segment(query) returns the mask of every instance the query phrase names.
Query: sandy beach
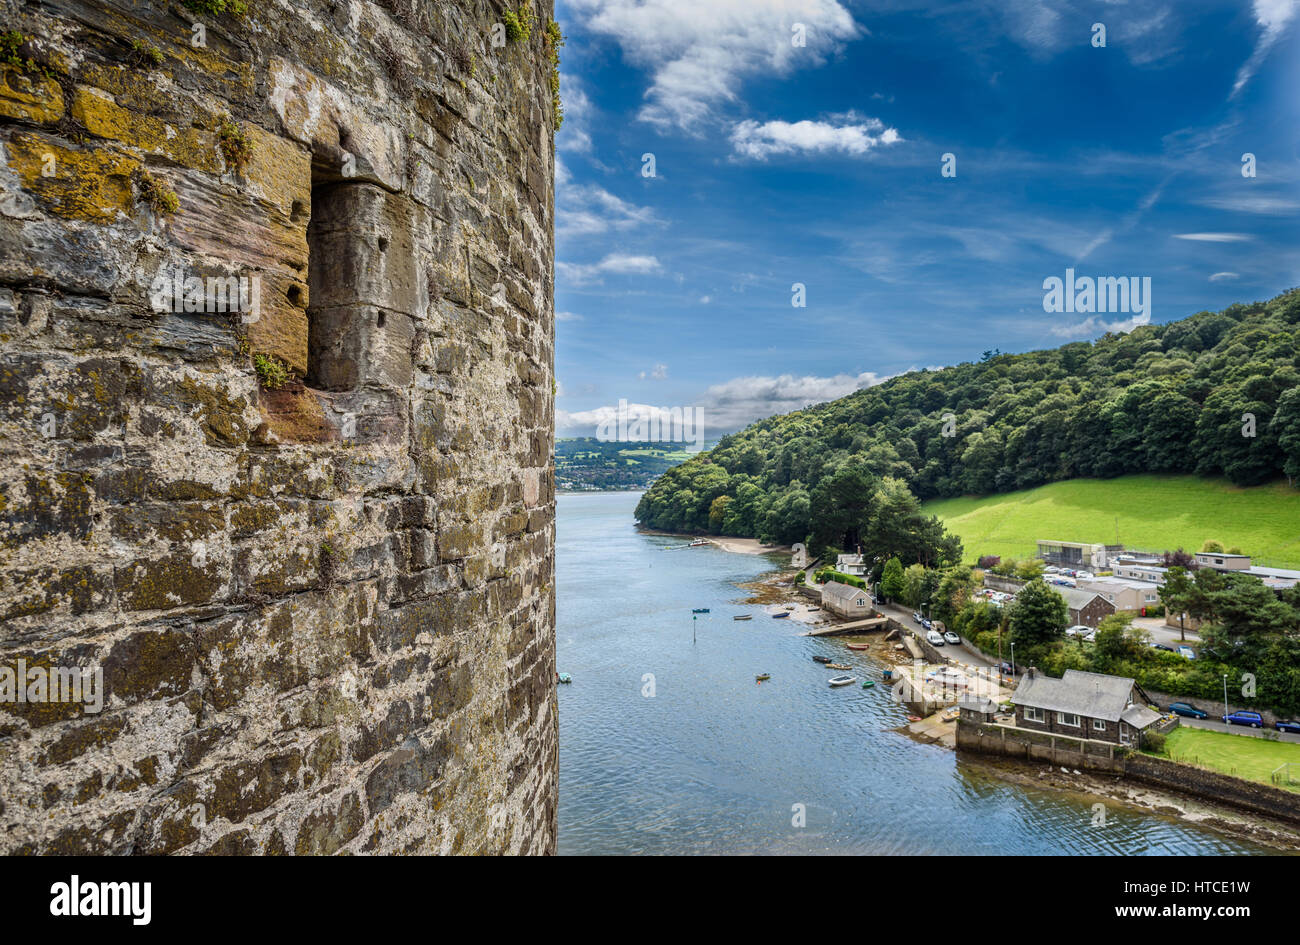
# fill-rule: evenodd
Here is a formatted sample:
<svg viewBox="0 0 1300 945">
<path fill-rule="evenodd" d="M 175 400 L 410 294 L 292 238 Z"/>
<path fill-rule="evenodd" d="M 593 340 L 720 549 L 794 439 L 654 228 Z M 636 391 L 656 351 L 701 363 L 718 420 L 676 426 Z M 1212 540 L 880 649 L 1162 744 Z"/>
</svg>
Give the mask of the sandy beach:
<svg viewBox="0 0 1300 945">
<path fill-rule="evenodd" d="M 763 544 L 759 540 L 751 538 L 693 535 L 638 527 L 637 531 L 643 534 L 668 536 L 691 540 L 703 537 L 711 544 L 727 552 L 752 555 L 773 554 L 793 554 L 789 547 L 782 545 Z"/>
<path fill-rule="evenodd" d="M 742 554 L 757 555 L 775 553 L 791 554 L 791 550 L 785 546 L 764 544 L 753 538 L 725 537 L 708 537 L 710 542 L 725 551 Z"/>
</svg>

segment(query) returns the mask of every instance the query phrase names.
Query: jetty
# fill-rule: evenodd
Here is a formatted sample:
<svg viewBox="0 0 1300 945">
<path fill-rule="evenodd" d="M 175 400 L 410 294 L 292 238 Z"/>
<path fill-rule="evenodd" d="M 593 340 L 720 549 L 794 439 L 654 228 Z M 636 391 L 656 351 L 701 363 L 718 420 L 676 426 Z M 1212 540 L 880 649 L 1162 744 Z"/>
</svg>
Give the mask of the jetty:
<svg viewBox="0 0 1300 945">
<path fill-rule="evenodd" d="M 822 637 L 853 633 L 867 633 L 886 630 L 896 621 L 886 615 L 831 625 L 826 627 L 807 631 L 804 636 Z"/>
</svg>

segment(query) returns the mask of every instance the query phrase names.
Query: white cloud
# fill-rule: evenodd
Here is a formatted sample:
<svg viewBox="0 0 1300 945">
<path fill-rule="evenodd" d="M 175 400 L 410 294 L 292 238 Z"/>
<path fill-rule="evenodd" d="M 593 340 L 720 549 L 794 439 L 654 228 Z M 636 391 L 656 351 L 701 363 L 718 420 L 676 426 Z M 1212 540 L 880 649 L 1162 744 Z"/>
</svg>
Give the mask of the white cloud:
<svg viewBox="0 0 1300 945">
<path fill-rule="evenodd" d="M 566 311 L 557 311 L 555 317 L 557 321 L 576 321 L 583 320 L 583 316 L 579 314 Z"/>
<path fill-rule="evenodd" d="M 720 106 L 736 100 L 742 80 L 753 75 L 785 75 L 801 67 L 819 65 L 846 42 L 865 34 L 839 0 L 599 0 L 567 0 L 571 11 L 586 18 L 585 29 L 614 39 L 629 62 L 650 72 L 651 79 L 639 117 L 651 123 L 698 131 Z M 792 46 L 792 27 L 799 22 L 805 26 L 806 47 Z"/>
<path fill-rule="evenodd" d="M 1251 56 L 1240 68 L 1229 97 L 1234 99 L 1250 80 L 1263 62 L 1271 48 L 1281 36 L 1300 10 L 1300 0 L 1254 0 L 1253 9 L 1256 22 L 1262 30 Z"/>
<path fill-rule="evenodd" d="M 556 136 L 556 145 L 560 150 L 577 153 L 588 153 L 592 151 L 593 144 L 589 129 L 592 104 L 579 80 L 571 73 L 564 73 L 562 92 L 564 119 L 561 129 Z"/>
<path fill-rule="evenodd" d="M 1174 234 L 1175 238 L 1183 240 L 1203 242 L 1241 242 L 1253 239 L 1250 234 L 1219 232 L 1199 232 L 1195 233 Z"/>
<path fill-rule="evenodd" d="M 863 155 L 877 146 L 893 144 L 902 140 L 895 128 L 887 127 L 878 119 L 848 115 L 844 124 L 836 125 L 828 122 L 804 120 L 792 123 L 778 120 L 761 123 L 751 120 L 742 121 L 734 126 L 731 139 L 737 155 L 763 160 L 774 155 L 784 155 L 800 152 L 819 153 L 840 152 L 855 156 Z"/>
<path fill-rule="evenodd" d="M 709 387 L 695 403 L 682 406 L 700 409 L 706 436 L 711 437 L 743 428 L 756 420 L 805 408 L 810 405 L 835 399 L 883 382 L 890 377 L 871 373 L 826 376 L 794 375 L 738 377 Z M 617 406 L 602 406 L 589 410 L 573 412 L 556 411 L 556 427 L 568 435 L 593 435 L 597 426 L 614 420 L 618 415 Z M 636 404 L 628 404 L 628 417 L 668 418 L 670 408 Z"/>
<path fill-rule="evenodd" d="M 1109 332 L 1125 333 L 1150 322 L 1150 315 L 1137 314 L 1119 321 L 1109 322 L 1098 316 L 1094 315 L 1075 323 L 1053 325 L 1050 329 L 1051 334 L 1064 338 L 1075 338 L 1096 337 Z"/>
<path fill-rule="evenodd" d="M 557 271 L 575 283 L 591 282 L 606 274 L 651 274 L 661 271 L 662 267 L 657 258 L 653 256 L 611 253 L 598 262 L 589 264 L 579 264 L 563 262 L 556 262 Z"/>
<path fill-rule="evenodd" d="M 1300 201 L 1293 198 L 1268 194 L 1229 194 L 1204 198 L 1198 202 L 1202 205 L 1228 211 L 1248 213 L 1282 215 L 1297 213 L 1300 209 Z"/>
<path fill-rule="evenodd" d="M 668 369 L 666 365 L 662 364 L 656 364 L 650 372 L 642 371 L 638 373 L 641 380 L 649 379 L 660 380 L 666 379 L 668 375 Z"/>
<path fill-rule="evenodd" d="M 596 184 L 579 185 L 574 183 L 571 175 L 561 162 L 557 162 L 557 231 L 560 235 L 571 236 L 598 234 L 614 231 L 624 231 L 641 226 L 660 223 L 652 208 L 640 206 L 627 202 Z"/>
<path fill-rule="evenodd" d="M 1220 282 L 1233 281 L 1239 278 L 1239 274 L 1234 272 L 1228 272 L 1217 272 L 1209 276 L 1209 282 Z"/>
<path fill-rule="evenodd" d="M 830 376 L 803 375 L 755 376 L 740 377 L 709 387 L 700 400 L 710 430 L 720 432 L 739 429 L 759 419 L 804 408 L 810 405 L 832 400 L 886 381 L 888 377 L 868 372 L 855 375 L 841 374 Z"/>
</svg>

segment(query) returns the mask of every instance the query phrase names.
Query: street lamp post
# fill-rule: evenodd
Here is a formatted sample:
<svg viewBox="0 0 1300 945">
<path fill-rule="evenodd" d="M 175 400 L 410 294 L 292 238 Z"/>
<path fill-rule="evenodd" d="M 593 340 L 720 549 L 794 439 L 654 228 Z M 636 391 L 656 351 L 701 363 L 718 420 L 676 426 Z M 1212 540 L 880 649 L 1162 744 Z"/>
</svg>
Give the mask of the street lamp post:
<svg viewBox="0 0 1300 945">
<path fill-rule="evenodd" d="M 1227 690 L 1227 674 L 1223 674 L 1224 695 L 1225 717 L 1229 714 Z"/>
<path fill-rule="evenodd" d="M 1014 683 L 1015 675 L 1015 669 L 1014 646 L 1014 641 L 1010 641 L 1011 659 L 1011 666 L 1012 680 Z"/>
</svg>

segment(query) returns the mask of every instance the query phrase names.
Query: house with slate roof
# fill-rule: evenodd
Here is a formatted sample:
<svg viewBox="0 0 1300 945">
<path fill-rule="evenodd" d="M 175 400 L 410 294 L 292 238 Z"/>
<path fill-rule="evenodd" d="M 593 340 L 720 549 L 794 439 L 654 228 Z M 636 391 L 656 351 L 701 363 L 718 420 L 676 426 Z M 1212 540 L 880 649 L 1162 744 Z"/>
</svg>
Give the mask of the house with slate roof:
<svg viewBox="0 0 1300 945">
<path fill-rule="evenodd" d="M 1159 714 L 1139 703 L 1135 697 L 1135 683 L 1133 679 L 1070 669 L 1060 678 L 1045 676 L 1031 667 L 1025 674 L 1011 699 L 1015 706 L 1016 726 L 1031 730 L 1137 747 L 1142 732 L 1161 718 Z"/>
</svg>

